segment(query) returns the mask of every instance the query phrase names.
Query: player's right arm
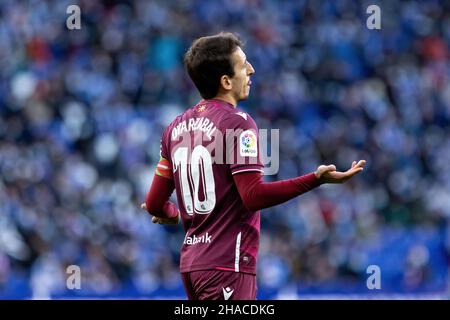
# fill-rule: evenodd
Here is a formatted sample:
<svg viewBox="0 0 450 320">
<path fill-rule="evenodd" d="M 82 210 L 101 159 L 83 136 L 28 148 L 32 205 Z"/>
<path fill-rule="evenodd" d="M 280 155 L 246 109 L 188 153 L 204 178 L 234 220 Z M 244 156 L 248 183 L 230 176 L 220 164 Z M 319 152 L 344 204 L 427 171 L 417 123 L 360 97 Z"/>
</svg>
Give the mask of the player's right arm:
<svg viewBox="0 0 450 320">
<path fill-rule="evenodd" d="M 167 144 L 168 136 L 167 136 L 170 126 L 164 130 L 161 138 L 160 159 L 157 165 L 151 186 L 148 192 L 144 203 L 141 204 L 141 208 L 145 210 L 153 216 L 152 223 L 169 224 L 177 224 L 180 220 L 180 212 L 176 205 L 168 200 L 175 189 L 171 160 L 169 156 L 169 152 Z"/>
<path fill-rule="evenodd" d="M 362 171 L 365 164 L 365 160 L 360 160 L 357 164 L 354 160 L 350 169 L 344 172 L 336 171 L 336 167 L 332 165 L 327 166 L 323 165 L 319 166 L 316 171 L 296 178 L 273 182 L 264 182 L 261 173 L 255 172 L 245 172 L 234 175 L 234 180 L 242 200 L 247 209 L 251 211 L 256 211 L 283 203 L 293 198 L 311 190 L 324 183 L 343 183 L 358 173 Z"/>
<path fill-rule="evenodd" d="M 153 223 L 166 224 L 177 224 L 180 219 L 180 212 L 176 205 L 169 200 L 169 199 L 175 188 L 170 162 L 164 158 L 162 156 L 156 168 L 152 184 L 147 194 L 145 201 L 140 207 L 153 215 L 152 220 Z"/>
</svg>

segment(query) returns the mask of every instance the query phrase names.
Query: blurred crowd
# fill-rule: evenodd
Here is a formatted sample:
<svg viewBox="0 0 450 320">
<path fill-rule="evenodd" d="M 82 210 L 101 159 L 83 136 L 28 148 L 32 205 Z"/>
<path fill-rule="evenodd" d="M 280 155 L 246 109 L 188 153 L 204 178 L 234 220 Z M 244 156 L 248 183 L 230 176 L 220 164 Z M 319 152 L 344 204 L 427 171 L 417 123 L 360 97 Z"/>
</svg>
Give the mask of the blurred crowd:
<svg viewBox="0 0 450 320">
<path fill-rule="evenodd" d="M 181 57 L 195 38 L 225 30 L 238 33 L 246 44 L 244 50 L 255 69 L 250 99 L 239 105 L 254 118 L 260 129 L 280 129 L 280 168 L 277 175 L 264 177 L 268 181 L 288 178 L 311 172 L 319 165 L 333 163 L 341 170 L 347 170 L 353 160 L 367 159 L 365 172 L 343 185 L 324 185 L 281 206 L 263 210 L 258 282 L 259 298 L 292 297 L 302 293 L 339 292 L 366 292 L 367 266 L 380 266 L 383 292 L 434 292 L 446 290 L 450 247 L 450 89 L 450 3 L 444 0 L 414 1 L 376 1 L 381 9 L 381 31 L 366 28 L 368 2 L 348 0 L 263 0 L 191 1 L 145 0 L 127 1 L 57 0 L 33 1 L 1 0 L 0 5 L 0 298 L 46 298 L 71 295 L 102 296 L 184 297 L 178 269 L 179 250 L 184 236 L 182 227 L 152 225 L 150 216 L 139 208 L 150 185 L 159 153 L 160 132 L 173 118 L 198 101 L 199 96 L 184 70 Z M 82 274 L 81 291 L 70 291 L 66 287 L 66 267 L 78 264 Z M 77 3 L 81 9 L 81 30 L 66 29 L 67 7 Z"/>
</svg>

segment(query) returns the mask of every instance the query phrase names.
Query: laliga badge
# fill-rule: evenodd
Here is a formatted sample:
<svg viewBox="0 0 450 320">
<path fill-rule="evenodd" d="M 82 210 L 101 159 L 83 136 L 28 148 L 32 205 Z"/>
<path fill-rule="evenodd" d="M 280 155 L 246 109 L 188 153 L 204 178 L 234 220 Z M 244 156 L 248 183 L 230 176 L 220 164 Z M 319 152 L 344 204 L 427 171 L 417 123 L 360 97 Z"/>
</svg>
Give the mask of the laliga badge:
<svg viewBox="0 0 450 320">
<path fill-rule="evenodd" d="M 249 130 L 245 130 L 247 131 L 242 132 L 239 139 L 240 149 L 240 156 L 245 157 L 257 157 L 258 153 L 257 143 L 257 139 L 256 135 L 253 131 Z"/>
</svg>

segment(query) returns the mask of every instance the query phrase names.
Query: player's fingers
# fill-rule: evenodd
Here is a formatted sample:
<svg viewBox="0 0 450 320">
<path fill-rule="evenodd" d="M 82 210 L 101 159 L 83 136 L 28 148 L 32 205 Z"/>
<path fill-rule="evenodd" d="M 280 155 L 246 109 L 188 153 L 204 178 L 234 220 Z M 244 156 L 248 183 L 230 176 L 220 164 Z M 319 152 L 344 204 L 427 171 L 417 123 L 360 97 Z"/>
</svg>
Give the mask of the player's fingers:
<svg viewBox="0 0 450 320">
<path fill-rule="evenodd" d="M 152 217 L 152 222 L 155 223 L 159 223 L 160 221 L 160 219 L 156 217 Z"/>
<path fill-rule="evenodd" d="M 363 166 L 367 163 L 366 162 L 365 160 L 362 160 L 358 161 L 358 163 L 354 166 L 359 167 L 365 167 Z"/>
<path fill-rule="evenodd" d="M 359 169 L 363 169 L 366 162 L 364 161 L 366 160 L 360 160 L 360 162 L 359 160 L 357 164 L 355 160 L 354 162 L 353 160 L 351 168 L 346 171 L 349 172 L 353 170 Z"/>
<path fill-rule="evenodd" d="M 346 172 L 346 178 L 349 178 L 359 173 L 359 172 L 363 171 L 363 168 L 362 167 L 358 167 L 356 166 Z"/>
<path fill-rule="evenodd" d="M 142 203 L 140 206 L 140 208 L 146 210 L 146 203 Z"/>
</svg>

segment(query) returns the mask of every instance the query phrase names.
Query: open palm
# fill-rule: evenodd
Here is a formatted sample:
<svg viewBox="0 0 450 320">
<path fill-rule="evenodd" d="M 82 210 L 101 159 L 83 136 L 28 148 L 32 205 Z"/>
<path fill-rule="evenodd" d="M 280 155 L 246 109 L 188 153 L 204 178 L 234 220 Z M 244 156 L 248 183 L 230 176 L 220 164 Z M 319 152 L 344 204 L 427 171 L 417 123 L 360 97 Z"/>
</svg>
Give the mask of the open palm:
<svg viewBox="0 0 450 320">
<path fill-rule="evenodd" d="M 363 171 L 366 160 L 359 160 L 357 164 L 356 160 L 352 162 L 351 168 L 344 172 L 337 171 L 335 165 L 322 165 L 318 167 L 315 173 L 317 178 L 319 179 L 321 183 L 344 183 L 352 177 L 362 171 Z"/>
</svg>

